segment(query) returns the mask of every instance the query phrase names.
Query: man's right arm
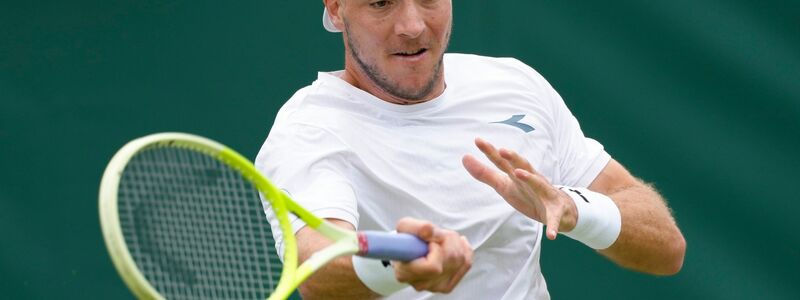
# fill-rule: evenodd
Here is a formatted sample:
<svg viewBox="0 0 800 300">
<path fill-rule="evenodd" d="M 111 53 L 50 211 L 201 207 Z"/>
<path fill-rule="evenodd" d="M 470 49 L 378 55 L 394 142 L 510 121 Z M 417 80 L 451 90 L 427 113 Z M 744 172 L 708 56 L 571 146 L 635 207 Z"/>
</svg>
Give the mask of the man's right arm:
<svg viewBox="0 0 800 300">
<path fill-rule="evenodd" d="M 366 287 L 357 276 L 353 268 L 351 256 L 343 256 L 335 259 L 323 266 L 300 285 L 299 291 L 304 299 L 374 299 L 380 296 Z M 299 263 L 301 263 L 308 259 L 311 255 L 332 244 L 332 241 L 309 227 L 304 227 L 296 233 Z M 354 230 L 353 226 L 348 222 L 336 219 L 327 219 L 330 223 L 348 230 Z"/>
<path fill-rule="evenodd" d="M 405 218 L 398 223 L 398 232 L 412 233 L 429 242 L 429 254 L 425 257 L 407 263 L 393 262 L 396 276 L 399 281 L 409 283 L 417 290 L 447 293 L 451 291 L 471 267 L 472 259 L 472 249 L 468 242 L 456 232 L 439 228 L 428 222 Z M 365 286 L 357 276 L 353 268 L 351 255 L 334 259 L 313 274 L 300 286 L 299 291 L 304 299 L 374 299 L 381 296 Z M 301 263 L 307 259 L 314 253 L 332 244 L 330 240 L 306 226 L 297 232 L 298 251 L 299 259 Z M 354 226 L 345 221 L 334 219 L 326 219 L 330 222 L 347 230 L 354 230 Z"/>
</svg>

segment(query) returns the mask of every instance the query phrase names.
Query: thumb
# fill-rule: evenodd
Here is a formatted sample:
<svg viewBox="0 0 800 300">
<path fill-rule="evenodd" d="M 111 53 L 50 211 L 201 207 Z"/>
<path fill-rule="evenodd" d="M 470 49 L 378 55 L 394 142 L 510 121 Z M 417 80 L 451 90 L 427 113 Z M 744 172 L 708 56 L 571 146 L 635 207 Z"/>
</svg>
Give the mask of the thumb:
<svg viewBox="0 0 800 300">
<path fill-rule="evenodd" d="M 547 238 L 551 240 L 555 240 L 559 231 L 560 220 L 562 214 L 560 210 L 556 211 L 549 211 L 546 213 L 547 217 L 546 232 Z"/>
</svg>

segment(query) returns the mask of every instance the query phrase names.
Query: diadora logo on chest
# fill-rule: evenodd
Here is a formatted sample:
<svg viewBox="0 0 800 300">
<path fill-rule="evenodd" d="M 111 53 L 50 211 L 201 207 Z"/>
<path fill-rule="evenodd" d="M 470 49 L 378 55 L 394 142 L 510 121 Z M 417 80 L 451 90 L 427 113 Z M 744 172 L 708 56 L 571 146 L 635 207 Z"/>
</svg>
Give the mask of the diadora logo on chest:
<svg viewBox="0 0 800 300">
<path fill-rule="evenodd" d="M 522 114 L 520 115 L 514 115 L 509 118 L 509 119 L 501 121 L 493 122 L 489 123 L 503 124 L 512 126 L 518 128 L 526 133 L 527 133 L 531 132 L 535 130 L 535 128 L 528 124 L 521 122 L 522 120 L 526 115 Z"/>
</svg>

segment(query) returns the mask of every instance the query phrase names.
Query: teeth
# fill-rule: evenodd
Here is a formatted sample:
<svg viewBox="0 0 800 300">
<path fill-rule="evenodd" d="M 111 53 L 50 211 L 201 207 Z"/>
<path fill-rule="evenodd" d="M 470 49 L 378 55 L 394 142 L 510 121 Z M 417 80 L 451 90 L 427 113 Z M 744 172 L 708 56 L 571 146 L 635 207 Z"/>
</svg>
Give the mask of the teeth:
<svg viewBox="0 0 800 300">
<path fill-rule="evenodd" d="M 397 54 L 401 55 L 415 55 L 420 53 L 424 51 L 426 49 L 418 49 L 420 50 L 405 52 L 401 52 Z"/>
</svg>

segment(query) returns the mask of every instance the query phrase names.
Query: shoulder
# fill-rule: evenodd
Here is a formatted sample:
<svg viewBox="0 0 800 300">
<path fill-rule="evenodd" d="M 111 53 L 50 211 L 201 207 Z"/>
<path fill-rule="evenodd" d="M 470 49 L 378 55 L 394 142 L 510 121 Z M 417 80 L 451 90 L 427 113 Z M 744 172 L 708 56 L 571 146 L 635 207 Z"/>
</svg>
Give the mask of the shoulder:
<svg viewBox="0 0 800 300">
<path fill-rule="evenodd" d="M 318 147 L 323 146 L 338 149 L 348 148 L 343 142 L 347 140 L 349 133 L 359 131 L 352 128 L 354 122 L 348 121 L 365 114 L 363 107 L 355 98 L 354 93 L 350 87 L 334 73 L 319 73 L 317 78 L 313 83 L 298 90 L 285 102 L 279 110 L 271 126 L 262 150 L 269 150 L 284 149 L 290 153 L 299 146 L 312 147 Z"/>
<path fill-rule="evenodd" d="M 281 106 L 276 117 L 276 122 L 290 120 L 299 112 L 306 111 L 317 107 L 323 95 L 328 98 L 335 98 L 340 96 L 338 94 L 330 90 L 328 79 L 324 77 L 320 73 L 320 77 L 309 85 L 299 89 Z"/>
<path fill-rule="evenodd" d="M 542 104 L 547 103 L 551 105 L 560 99 L 556 98 L 557 93 L 550 83 L 538 72 L 534 68 L 515 58 L 507 57 L 491 57 L 468 54 L 446 54 L 445 59 L 445 75 L 448 85 L 468 94 L 472 93 L 485 94 L 487 90 L 503 94 L 506 99 L 509 94 L 524 95 L 526 99 L 536 99 L 536 103 Z"/>
<path fill-rule="evenodd" d="M 279 130 L 285 127 L 296 127 L 299 125 L 306 127 L 325 127 L 336 123 L 344 115 L 353 110 L 350 92 L 344 88 L 335 75 L 324 73 L 320 73 L 318 78 L 311 84 L 296 91 L 282 106 L 279 110 L 272 126 L 272 130 Z"/>
<path fill-rule="evenodd" d="M 449 62 L 465 64 L 481 65 L 495 65 L 500 66 L 504 65 L 517 67 L 524 66 L 528 67 L 516 58 L 508 57 L 493 57 L 473 54 L 457 53 L 446 53 L 444 57 L 445 61 Z"/>
<path fill-rule="evenodd" d="M 445 69 L 449 77 L 459 77 L 466 76 L 484 81 L 488 80 L 492 81 L 497 80 L 520 83 L 530 87 L 551 88 L 546 79 L 532 67 L 516 58 L 508 57 L 493 57 L 470 54 L 448 53 L 444 57 Z"/>
<path fill-rule="evenodd" d="M 444 57 L 446 67 L 455 68 L 468 68 L 482 70 L 484 69 L 502 71 L 513 73 L 523 73 L 527 75 L 534 75 L 537 77 L 542 77 L 535 69 L 518 59 L 511 57 L 492 57 L 472 54 L 448 53 Z"/>
<path fill-rule="evenodd" d="M 278 115 L 259 151 L 255 160 L 255 166 L 261 170 L 270 170 L 287 162 L 300 165 L 313 161 L 321 160 L 335 153 L 347 153 L 350 147 L 343 142 L 339 135 L 323 122 L 315 121 L 303 110 L 296 111 L 289 108 Z M 263 167 L 269 165 L 273 167 Z"/>
</svg>

